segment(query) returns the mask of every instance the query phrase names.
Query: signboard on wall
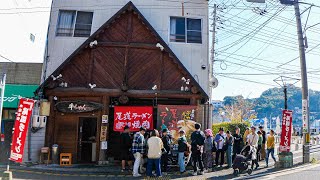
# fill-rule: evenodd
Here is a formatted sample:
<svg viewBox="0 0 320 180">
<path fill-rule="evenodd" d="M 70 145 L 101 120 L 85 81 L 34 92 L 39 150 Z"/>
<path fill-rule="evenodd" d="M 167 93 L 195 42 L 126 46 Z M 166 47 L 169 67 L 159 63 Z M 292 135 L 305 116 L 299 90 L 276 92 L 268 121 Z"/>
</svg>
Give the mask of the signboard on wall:
<svg viewBox="0 0 320 180">
<path fill-rule="evenodd" d="M 15 121 L 14 130 L 12 141 L 11 149 L 10 160 L 15 162 L 22 163 L 24 151 L 24 147 L 26 138 L 26 135 L 28 130 L 30 118 L 31 117 L 34 104 L 34 100 L 30 99 L 25 99 L 21 98 L 18 106 L 17 113 Z"/>
<path fill-rule="evenodd" d="M 102 122 L 103 124 L 107 124 L 108 122 L 108 115 L 102 115 Z"/>
<path fill-rule="evenodd" d="M 144 127 L 149 130 L 153 130 L 153 107 L 149 106 L 115 106 L 114 109 L 114 125 L 113 130 L 116 131 L 121 132 L 123 131 L 125 126 L 127 125 L 130 127 L 130 131 L 139 131 L 140 127 Z"/>
<path fill-rule="evenodd" d="M 181 105 L 158 105 L 157 122 L 157 128 L 162 130 L 163 129 L 167 128 L 170 132 L 171 133 L 174 140 L 177 140 L 179 137 L 179 131 L 184 129 L 188 137 L 195 129 L 194 126 L 196 122 L 195 119 L 197 110 L 197 106 Z"/>
<path fill-rule="evenodd" d="M 292 121 L 292 117 L 293 111 L 289 110 L 283 110 L 282 123 L 281 141 L 280 142 L 280 152 L 290 152 L 291 141 Z"/>
<path fill-rule="evenodd" d="M 302 116 L 303 128 L 302 126 L 303 130 L 303 133 L 308 133 L 308 125 L 309 121 L 308 112 L 308 100 L 304 99 L 302 101 Z"/>
<path fill-rule="evenodd" d="M 76 113 L 89 112 L 96 111 L 102 109 L 103 105 L 99 103 L 94 102 L 82 101 L 62 101 L 60 102 L 59 102 L 55 105 L 58 111 L 65 113 Z"/>
</svg>

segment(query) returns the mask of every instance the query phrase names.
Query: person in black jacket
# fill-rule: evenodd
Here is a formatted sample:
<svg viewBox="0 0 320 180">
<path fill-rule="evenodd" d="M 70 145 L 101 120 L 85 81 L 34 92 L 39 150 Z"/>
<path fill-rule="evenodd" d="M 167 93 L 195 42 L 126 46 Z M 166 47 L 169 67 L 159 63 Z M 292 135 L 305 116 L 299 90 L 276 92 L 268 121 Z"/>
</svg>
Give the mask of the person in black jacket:
<svg viewBox="0 0 320 180">
<path fill-rule="evenodd" d="M 185 167 L 185 151 L 187 151 L 187 146 L 188 146 L 185 134 L 185 131 L 184 130 L 180 130 L 179 133 L 180 137 L 178 139 L 178 162 L 181 175 L 182 174 L 186 172 Z"/>
<path fill-rule="evenodd" d="M 194 172 L 193 175 L 198 175 L 197 169 L 198 171 L 198 166 L 196 165 L 199 165 L 200 173 L 202 176 L 204 173 L 204 166 L 202 156 L 203 152 L 203 148 L 205 137 L 204 133 L 200 130 L 201 126 L 200 124 L 196 123 L 195 126 L 196 131 L 194 131 L 191 135 L 191 147 L 193 164 L 193 168 Z"/>
<path fill-rule="evenodd" d="M 232 161 L 234 161 L 236 155 L 239 154 L 240 154 L 243 144 L 243 139 L 241 134 L 240 133 L 240 128 L 238 127 L 236 127 L 236 131 L 234 135 L 233 134 L 234 139 L 233 154 Z"/>
<path fill-rule="evenodd" d="M 127 162 L 129 166 L 130 170 L 132 167 L 132 158 L 133 160 L 131 153 L 132 155 L 131 151 L 132 141 L 130 135 L 130 128 L 127 126 L 124 127 L 124 131 L 120 136 L 120 157 L 122 161 L 122 170 L 120 171 L 124 172 L 125 171 L 126 163 Z"/>
<path fill-rule="evenodd" d="M 263 126 L 259 126 L 260 131 L 262 134 L 262 140 L 261 155 L 261 160 L 264 160 L 266 156 L 266 140 L 267 142 L 266 137 L 266 131 L 265 133 L 264 128 Z"/>
<path fill-rule="evenodd" d="M 162 168 L 162 172 L 165 174 L 167 172 L 168 168 L 168 155 L 170 151 L 171 137 L 169 133 L 168 135 L 168 129 L 163 129 L 162 132 L 162 140 L 164 148 L 164 152 L 161 157 Z"/>
</svg>

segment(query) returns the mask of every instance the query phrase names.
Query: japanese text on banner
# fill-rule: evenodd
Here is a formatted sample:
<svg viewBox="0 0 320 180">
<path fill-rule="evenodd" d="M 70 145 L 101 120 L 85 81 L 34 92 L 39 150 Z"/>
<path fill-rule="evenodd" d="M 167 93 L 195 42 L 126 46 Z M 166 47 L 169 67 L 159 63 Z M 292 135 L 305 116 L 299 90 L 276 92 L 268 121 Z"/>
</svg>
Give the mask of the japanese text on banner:
<svg viewBox="0 0 320 180">
<path fill-rule="evenodd" d="M 34 100 L 28 99 L 20 99 L 17 112 L 16 119 L 15 118 L 14 132 L 13 136 L 11 149 L 10 160 L 20 163 L 22 162 L 25 142 L 26 136 L 28 129 L 30 118 L 31 117 L 34 103 Z"/>
<path fill-rule="evenodd" d="M 289 110 L 283 110 L 282 125 L 281 139 L 280 144 L 280 152 L 290 152 L 291 141 L 291 137 L 292 121 L 292 116 L 293 112 Z"/>
</svg>

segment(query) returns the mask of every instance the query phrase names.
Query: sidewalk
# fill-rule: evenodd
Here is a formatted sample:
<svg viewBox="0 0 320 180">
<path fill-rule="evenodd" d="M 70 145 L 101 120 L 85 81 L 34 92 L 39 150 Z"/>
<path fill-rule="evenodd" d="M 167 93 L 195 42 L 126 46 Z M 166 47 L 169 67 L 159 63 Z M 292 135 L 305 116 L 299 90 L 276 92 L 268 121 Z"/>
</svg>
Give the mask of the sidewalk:
<svg viewBox="0 0 320 180">
<path fill-rule="evenodd" d="M 28 167 L 24 166 L 10 166 L 10 168 L 13 172 L 13 174 L 18 173 L 31 174 L 35 174 L 45 176 L 53 176 L 57 178 L 62 177 L 87 177 L 88 179 L 101 178 L 113 178 L 117 179 L 119 178 L 123 179 L 132 178 L 131 172 L 126 172 L 122 173 L 120 170 L 120 164 L 111 164 L 102 166 L 96 165 L 73 165 L 69 167 L 62 167 L 58 165 L 36 165 Z M 218 169 L 201 176 L 196 176 L 197 179 L 217 178 L 218 179 L 233 179 L 233 169 Z M 180 175 L 177 166 L 163 178 L 168 178 L 172 179 L 176 178 L 189 179 L 193 179 L 196 177 L 191 175 L 192 174 L 191 167 L 188 167 L 188 173 L 184 175 Z M 259 162 L 260 168 L 253 172 L 252 176 L 256 176 L 258 174 L 263 174 L 278 171 L 280 170 L 273 167 L 273 161 L 274 160 L 270 159 L 269 168 L 264 168 L 266 162 L 262 161 Z M 294 157 L 294 166 L 300 165 L 302 161 L 302 148 L 297 151 L 293 151 Z M 0 171 L 4 171 L 7 167 L 4 165 L 0 165 Z M 240 178 L 249 178 L 248 174 L 241 174 Z"/>
</svg>

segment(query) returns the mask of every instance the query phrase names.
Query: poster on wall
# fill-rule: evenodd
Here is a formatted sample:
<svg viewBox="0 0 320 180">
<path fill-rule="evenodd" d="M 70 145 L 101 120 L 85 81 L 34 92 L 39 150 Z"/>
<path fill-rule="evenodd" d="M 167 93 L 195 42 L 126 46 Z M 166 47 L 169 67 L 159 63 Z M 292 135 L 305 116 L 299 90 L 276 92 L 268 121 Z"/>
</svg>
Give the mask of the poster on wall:
<svg viewBox="0 0 320 180">
<path fill-rule="evenodd" d="M 195 119 L 197 110 L 197 106 L 181 105 L 158 105 L 157 122 L 157 128 L 160 130 L 167 128 L 170 132 L 175 142 L 179 137 L 179 132 L 180 130 L 184 130 L 188 138 L 195 129 L 194 126 L 196 122 Z"/>
<path fill-rule="evenodd" d="M 292 117 L 293 111 L 289 110 L 283 110 L 282 123 L 281 141 L 280 142 L 280 152 L 290 152 L 291 142 L 292 124 Z"/>
<path fill-rule="evenodd" d="M 15 121 L 14 130 L 12 141 L 11 149 L 10 160 L 15 162 L 22 163 L 24 151 L 25 142 L 31 116 L 34 104 L 34 100 L 30 99 L 25 99 L 21 98 L 18 106 L 17 113 Z"/>
<path fill-rule="evenodd" d="M 153 130 L 153 107 L 151 106 L 115 106 L 114 109 L 114 125 L 113 130 L 116 131 L 121 132 L 123 131 L 125 126 L 127 125 L 130 127 L 130 131 L 135 132 L 135 131 L 139 131 L 140 127 L 144 127 L 149 130 Z"/>
</svg>

